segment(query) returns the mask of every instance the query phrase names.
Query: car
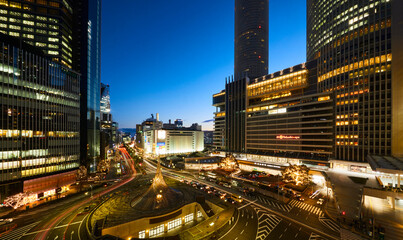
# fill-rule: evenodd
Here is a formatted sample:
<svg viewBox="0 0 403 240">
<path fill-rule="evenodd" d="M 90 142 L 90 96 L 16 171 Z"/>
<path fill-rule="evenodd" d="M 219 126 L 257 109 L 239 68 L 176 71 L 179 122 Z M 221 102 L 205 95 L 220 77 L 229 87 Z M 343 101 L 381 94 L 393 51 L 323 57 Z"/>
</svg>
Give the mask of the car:
<svg viewBox="0 0 403 240">
<path fill-rule="evenodd" d="M 318 205 L 322 205 L 324 203 L 324 199 L 320 198 L 317 202 Z"/>
<path fill-rule="evenodd" d="M 0 219 L 0 223 L 1 222 L 9 223 L 13 221 L 13 218 L 8 218 L 6 219 Z"/>
<path fill-rule="evenodd" d="M 242 203 L 243 202 L 243 198 L 239 195 L 237 195 L 233 194 L 231 197 L 233 200 L 239 203 Z"/>
<path fill-rule="evenodd" d="M 228 202 L 232 204 L 235 204 L 236 203 L 235 200 L 234 201 L 231 197 L 227 197 L 226 200 Z"/>
</svg>

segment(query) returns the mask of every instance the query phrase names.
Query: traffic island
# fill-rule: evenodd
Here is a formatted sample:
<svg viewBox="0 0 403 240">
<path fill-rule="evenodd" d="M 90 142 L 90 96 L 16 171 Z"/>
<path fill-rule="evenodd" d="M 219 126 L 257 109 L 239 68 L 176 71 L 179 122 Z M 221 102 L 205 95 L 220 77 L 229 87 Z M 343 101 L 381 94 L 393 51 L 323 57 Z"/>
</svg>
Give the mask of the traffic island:
<svg viewBox="0 0 403 240">
<path fill-rule="evenodd" d="M 126 194 L 119 194 L 106 201 L 93 212 L 88 220 L 94 237 L 108 236 L 113 236 L 122 239 L 131 239 L 156 238 L 177 236 L 178 237 L 187 230 L 192 228 L 196 236 L 202 236 L 211 233 L 220 228 L 232 217 L 233 212 L 228 212 L 229 207 L 210 197 L 207 193 L 201 192 L 187 185 L 174 180 L 165 181 L 162 176 L 159 166 L 157 172 L 150 187 L 145 186 L 133 189 Z M 205 228 L 209 229 L 206 233 Z M 201 230 L 199 234 L 197 229 Z M 198 228 L 192 227 L 201 226 Z"/>
</svg>

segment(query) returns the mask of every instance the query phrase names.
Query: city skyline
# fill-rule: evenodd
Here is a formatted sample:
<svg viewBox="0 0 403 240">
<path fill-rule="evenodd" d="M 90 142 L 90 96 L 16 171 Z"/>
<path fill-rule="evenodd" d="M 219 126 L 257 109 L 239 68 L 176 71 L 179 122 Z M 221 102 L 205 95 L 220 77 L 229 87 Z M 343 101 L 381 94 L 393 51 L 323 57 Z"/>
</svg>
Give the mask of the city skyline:
<svg viewBox="0 0 403 240">
<path fill-rule="evenodd" d="M 163 120 L 182 118 L 188 126 L 196 122 L 203 125 L 203 130 L 213 130 L 212 122 L 204 123 L 202 122 L 212 119 L 214 110 L 211 106 L 211 95 L 219 91 L 226 77 L 233 74 L 234 54 L 233 36 L 234 32 L 234 1 L 214 1 L 214 6 L 207 1 L 198 1 L 190 3 L 179 0 L 168 4 L 161 1 L 152 5 L 145 3 L 127 1 L 119 5 L 114 5 L 109 2 L 104 2 L 102 46 L 102 81 L 111 86 L 111 99 L 112 113 L 122 128 L 134 128 L 136 123 L 139 123 L 149 117 L 151 113 L 159 112 Z M 269 9 L 270 13 L 269 42 L 269 73 L 274 72 L 305 61 L 306 23 L 305 2 L 293 0 L 285 5 L 279 2 L 271 1 Z M 114 46 L 119 42 L 127 47 L 127 51 L 116 52 Z M 146 81 L 142 78 L 155 82 L 152 89 L 146 85 Z M 173 68 L 171 58 L 179 64 L 177 69 Z M 181 26 L 183 30 L 179 30 L 180 27 L 170 30 L 169 25 Z M 173 14 L 179 9 L 188 9 L 178 14 Z M 139 29 L 136 31 L 124 31 L 124 29 Z M 134 52 L 136 57 L 127 57 Z M 115 61 L 124 58 L 129 61 Z M 170 107 L 179 110 L 171 112 Z M 159 71 L 152 71 L 156 66 Z M 165 20 L 159 22 L 157 17 Z M 116 38 L 116 33 L 122 37 Z M 186 69 L 178 71 L 179 67 Z"/>
<path fill-rule="evenodd" d="M 83 239 L 192 239 L 255 240 L 279 239 L 318 240 L 358 239 L 403 240 L 403 104 L 403 0 L 295 0 L 281 1 L 259 0 L 198 0 L 144 1 L 122 0 L 116 3 L 99 0 L 0 0 L 0 238 L 6 240 Z"/>
</svg>

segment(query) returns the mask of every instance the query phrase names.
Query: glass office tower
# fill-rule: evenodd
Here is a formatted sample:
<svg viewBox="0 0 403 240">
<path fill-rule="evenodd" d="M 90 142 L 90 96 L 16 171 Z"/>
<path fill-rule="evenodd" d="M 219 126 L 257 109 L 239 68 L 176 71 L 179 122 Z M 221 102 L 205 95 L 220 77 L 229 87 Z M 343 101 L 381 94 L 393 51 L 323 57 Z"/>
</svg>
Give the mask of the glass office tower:
<svg viewBox="0 0 403 240">
<path fill-rule="evenodd" d="M 80 86 L 79 74 L 60 64 L 52 61 L 45 56 L 40 49 L 31 46 L 16 38 L 0 34 L 0 153 L 0 201 L 6 197 L 21 192 L 28 192 L 34 194 L 38 194 L 37 199 L 45 192 L 54 192 L 76 181 L 76 170 L 79 166 L 79 146 L 80 100 L 79 96 Z"/>
<path fill-rule="evenodd" d="M 266 75 L 268 72 L 268 45 L 269 23 L 268 13 L 269 5 L 268 0 L 235 0 L 235 65 L 234 69 L 235 81 L 242 77 L 246 72 L 250 79 L 252 79 Z"/>
<path fill-rule="evenodd" d="M 100 99 L 101 79 L 100 75 L 101 61 L 101 9 L 102 5 L 101 0 L 77 0 L 74 4 L 76 13 L 75 20 L 75 48 L 74 57 L 76 65 L 73 68 L 78 70 L 82 74 L 81 87 L 81 114 L 82 118 L 81 123 L 81 158 L 82 164 L 87 166 L 91 172 L 95 171 L 97 163 L 100 157 Z"/>
<path fill-rule="evenodd" d="M 378 0 L 363 1 L 359 0 L 342 1 L 307 0 L 307 61 L 318 59 L 318 90 L 324 92 L 334 92 L 335 98 L 335 158 L 340 160 L 365 161 L 367 154 L 382 155 L 401 154 L 403 150 L 401 135 L 403 134 L 401 123 L 403 119 L 399 117 L 403 111 L 400 106 L 402 98 L 401 70 L 402 54 L 402 19 L 401 15 L 402 1 Z M 392 143 L 395 147 L 392 153 Z"/>
<path fill-rule="evenodd" d="M 38 47 L 43 50 L 45 54 L 55 62 L 59 62 L 68 67 L 71 68 L 73 64 L 72 54 L 73 34 L 73 15 L 72 0 L 54 0 L 50 1 L 44 0 L 32 0 L 18 1 L 0 0 L 0 32 L 12 36 L 23 39 L 28 44 Z"/>
</svg>

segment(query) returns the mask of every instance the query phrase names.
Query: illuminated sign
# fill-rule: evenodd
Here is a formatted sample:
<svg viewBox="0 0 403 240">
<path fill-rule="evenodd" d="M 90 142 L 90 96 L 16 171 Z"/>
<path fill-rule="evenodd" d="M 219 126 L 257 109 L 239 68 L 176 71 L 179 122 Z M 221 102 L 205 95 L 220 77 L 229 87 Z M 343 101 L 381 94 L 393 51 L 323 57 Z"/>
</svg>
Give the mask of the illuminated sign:
<svg viewBox="0 0 403 240">
<path fill-rule="evenodd" d="M 300 136 L 296 136 L 282 135 L 277 135 L 276 138 L 279 139 L 300 139 Z"/>
<path fill-rule="evenodd" d="M 165 148 L 165 142 L 158 142 L 157 144 L 157 148 L 161 149 Z"/>
<path fill-rule="evenodd" d="M 271 110 L 270 109 L 268 113 L 269 115 L 273 114 L 277 114 L 286 113 L 287 111 L 287 109 L 285 108 L 278 108 L 280 109 Z"/>
<path fill-rule="evenodd" d="M 158 133 L 158 139 L 165 139 L 166 137 L 166 132 L 163 130 L 158 130 L 157 135 Z"/>
</svg>

